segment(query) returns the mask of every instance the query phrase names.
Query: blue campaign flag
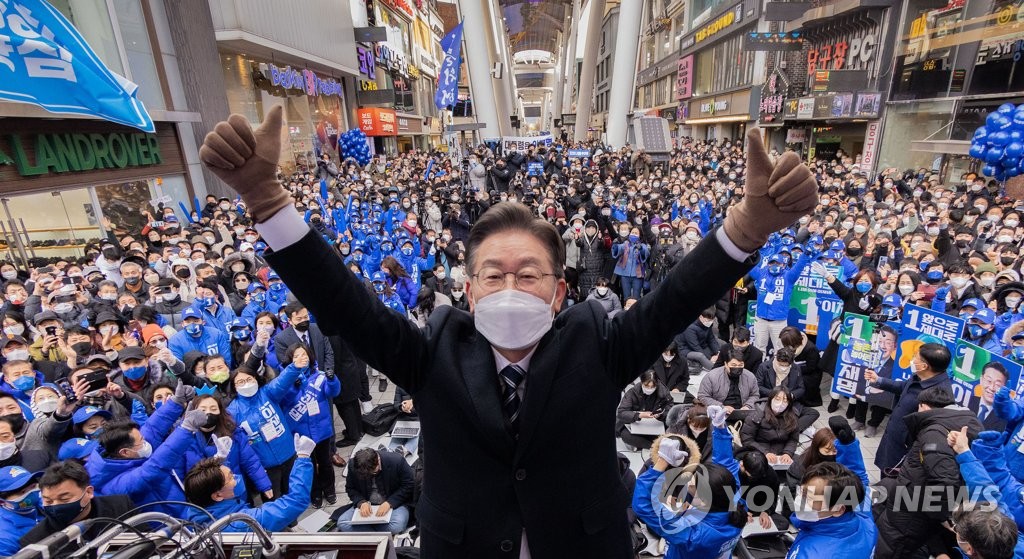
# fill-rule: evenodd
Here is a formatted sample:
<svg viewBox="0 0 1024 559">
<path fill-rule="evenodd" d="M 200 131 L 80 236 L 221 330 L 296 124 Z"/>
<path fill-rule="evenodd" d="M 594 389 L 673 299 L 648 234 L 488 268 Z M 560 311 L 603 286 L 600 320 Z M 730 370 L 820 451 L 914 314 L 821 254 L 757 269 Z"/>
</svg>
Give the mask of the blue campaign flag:
<svg viewBox="0 0 1024 559">
<path fill-rule="evenodd" d="M 440 45 L 445 54 L 438 76 L 438 87 L 435 97 L 435 104 L 438 109 L 444 109 L 455 104 L 457 99 L 457 91 L 459 78 L 461 41 L 464 23 L 460 22 L 454 29 L 441 40 Z"/>
<path fill-rule="evenodd" d="M 64 16 L 45 0 L 6 0 L 0 3 L 0 99 L 34 104 L 51 112 L 89 115 L 154 133 L 154 123 L 136 94 L 138 86 L 108 69 L 89 46 L 77 30 Z"/>
</svg>

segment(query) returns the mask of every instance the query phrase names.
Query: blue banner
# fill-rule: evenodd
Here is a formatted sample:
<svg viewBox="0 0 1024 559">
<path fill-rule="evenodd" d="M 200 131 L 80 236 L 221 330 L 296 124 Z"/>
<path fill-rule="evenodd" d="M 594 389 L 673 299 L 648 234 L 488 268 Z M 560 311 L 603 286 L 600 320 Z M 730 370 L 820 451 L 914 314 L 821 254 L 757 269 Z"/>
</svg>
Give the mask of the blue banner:
<svg viewBox="0 0 1024 559">
<path fill-rule="evenodd" d="M 155 126 L 144 106 L 136 97 L 137 85 L 110 71 L 89 46 L 74 26 L 56 9 L 44 0 L 6 0 L 0 3 L 0 99 L 33 104 L 52 112 L 88 115 L 154 133 Z"/>
<path fill-rule="evenodd" d="M 958 339 L 962 337 L 965 321 L 947 314 L 911 304 L 907 304 L 904 309 L 895 364 L 892 378 L 896 380 L 906 379 L 912 375 L 911 362 L 918 349 L 925 343 L 940 343 L 947 346 L 952 355 L 956 355 L 955 348 Z"/>
<path fill-rule="evenodd" d="M 568 154 L 569 158 L 586 159 L 590 157 L 590 149 L 569 149 Z"/>
<path fill-rule="evenodd" d="M 819 323 L 823 323 L 826 334 L 831 318 L 842 314 L 843 303 L 827 283 L 826 279 L 813 272 L 810 266 L 806 266 L 802 271 L 791 292 L 790 305 L 787 324 L 802 330 L 808 335 L 817 335 L 819 331 Z M 837 266 L 830 266 L 826 269 L 840 281 L 845 280 L 843 269 Z M 821 322 L 820 310 L 824 312 L 829 317 L 825 322 Z"/>
<path fill-rule="evenodd" d="M 540 162 L 529 162 L 528 165 L 527 176 L 539 176 L 543 175 L 544 164 Z"/>
<path fill-rule="evenodd" d="M 460 54 L 463 25 L 461 21 L 452 31 L 441 40 L 440 45 L 445 54 L 438 75 L 438 87 L 435 97 L 435 104 L 438 109 L 444 109 L 455 104 L 457 100 L 457 94 L 460 66 Z"/>
</svg>

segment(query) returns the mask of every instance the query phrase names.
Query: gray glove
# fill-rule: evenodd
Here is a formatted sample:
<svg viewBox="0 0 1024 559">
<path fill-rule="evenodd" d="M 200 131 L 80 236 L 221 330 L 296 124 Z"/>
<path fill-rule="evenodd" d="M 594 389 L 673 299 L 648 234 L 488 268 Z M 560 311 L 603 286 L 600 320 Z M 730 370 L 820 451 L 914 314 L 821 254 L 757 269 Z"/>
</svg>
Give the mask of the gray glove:
<svg viewBox="0 0 1024 559">
<path fill-rule="evenodd" d="M 713 405 L 707 408 L 707 412 L 713 426 L 717 428 L 720 428 L 725 426 L 728 415 L 723 406 Z"/>
<path fill-rule="evenodd" d="M 213 434 L 212 438 L 214 445 L 217 450 L 215 455 L 217 458 L 226 459 L 229 455 L 233 445 L 233 439 L 229 436 L 219 437 Z"/>
<path fill-rule="evenodd" d="M 195 433 L 206 424 L 209 415 L 205 412 L 200 410 L 194 410 L 186 413 L 181 423 L 181 427 L 190 432 Z"/>
<path fill-rule="evenodd" d="M 294 436 L 294 444 L 297 456 L 301 458 L 307 458 L 311 455 L 317 443 L 308 437 L 296 433 Z"/>
<path fill-rule="evenodd" d="M 171 399 L 183 407 L 186 407 L 191 400 L 195 398 L 196 394 L 196 391 L 194 387 L 190 385 L 185 385 L 179 378 L 174 394 Z"/>
<path fill-rule="evenodd" d="M 826 278 L 830 275 L 827 269 L 822 263 L 818 262 L 811 263 L 811 270 L 816 274 L 824 278 Z"/>
</svg>

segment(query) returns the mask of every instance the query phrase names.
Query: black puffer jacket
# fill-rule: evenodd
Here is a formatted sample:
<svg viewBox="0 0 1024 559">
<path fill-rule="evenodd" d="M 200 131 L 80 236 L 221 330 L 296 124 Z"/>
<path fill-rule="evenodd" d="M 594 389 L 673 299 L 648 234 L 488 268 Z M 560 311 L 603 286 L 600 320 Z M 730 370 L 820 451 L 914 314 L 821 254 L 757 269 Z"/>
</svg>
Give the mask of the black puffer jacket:
<svg viewBox="0 0 1024 559">
<path fill-rule="evenodd" d="M 755 411 L 744 420 L 741 432 L 741 440 L 744 447 L 754 448 L 766 454 L 771 453 L 779 455 L 784 454 L 795 457 L 800 433 L 794 420 L 791 430 L 783 427 L 780 420 L 779 424 L 769 423 L 765 418 L 765 406 L 770 405 L 770 401 L 756 406 Z"/>
<path fill-rule="evenodd" d="M 947 443 L 947 436 L 950 431 L 958 431 L 967 425 L 969 438 L 973 440 L 983 428 L 975 413 L 967 409 L 942 408 L 917 412 L 907 415 L 904 419 L 908 429 L 907 441 L 912 441 L 897 480 L 898 485 L 904 487 L 934 487 L 959 488 L 963 483 L 955 453 Z M 945 499 L 939 511 L 924 513 L 931 515 L 937 520 L 944 520 L 950 513 Z"/>
<path fill-rule="evenodd" d="M 653 394 L 647 395 L 642 392 L 642 384 L 638 383 L 625 392 L 616 413 L 617 417 L 615 429 L 617 433 L 628 424 L 639 420 L 639 413 L 643 411 L 650 412 L 661 410 L 668 411 L 673 401 L 668 389 L 659 383 Z"/>
</svg>

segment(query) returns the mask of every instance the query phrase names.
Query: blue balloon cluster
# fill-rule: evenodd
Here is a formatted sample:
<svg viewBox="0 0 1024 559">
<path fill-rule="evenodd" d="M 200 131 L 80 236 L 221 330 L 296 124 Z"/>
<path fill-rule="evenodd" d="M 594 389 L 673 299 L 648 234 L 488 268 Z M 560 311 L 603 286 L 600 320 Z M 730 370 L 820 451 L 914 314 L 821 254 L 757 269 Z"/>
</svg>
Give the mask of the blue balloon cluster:
<svg viewBox="0 0 1024 559">
<path fill-rule="evenodd" d="M 339 136 L 339 152 L 343 159 L 352 157 L 362 166 L 367 165 L 371 159 L 371 155 L 366 135 L 361 129 L 357 128 L 347 131 Z"/>
<path fill-rule="evenodd" d="M 985 164 L 981 173 L 1001 181 L 1024 174 L 1024 104 L 1015 107 L 1012 103 L 1005 103 L 987 116 L 985 124 L 975 131 L 969 153 L 973 157 L 982 160 Z"/>
</svg>

